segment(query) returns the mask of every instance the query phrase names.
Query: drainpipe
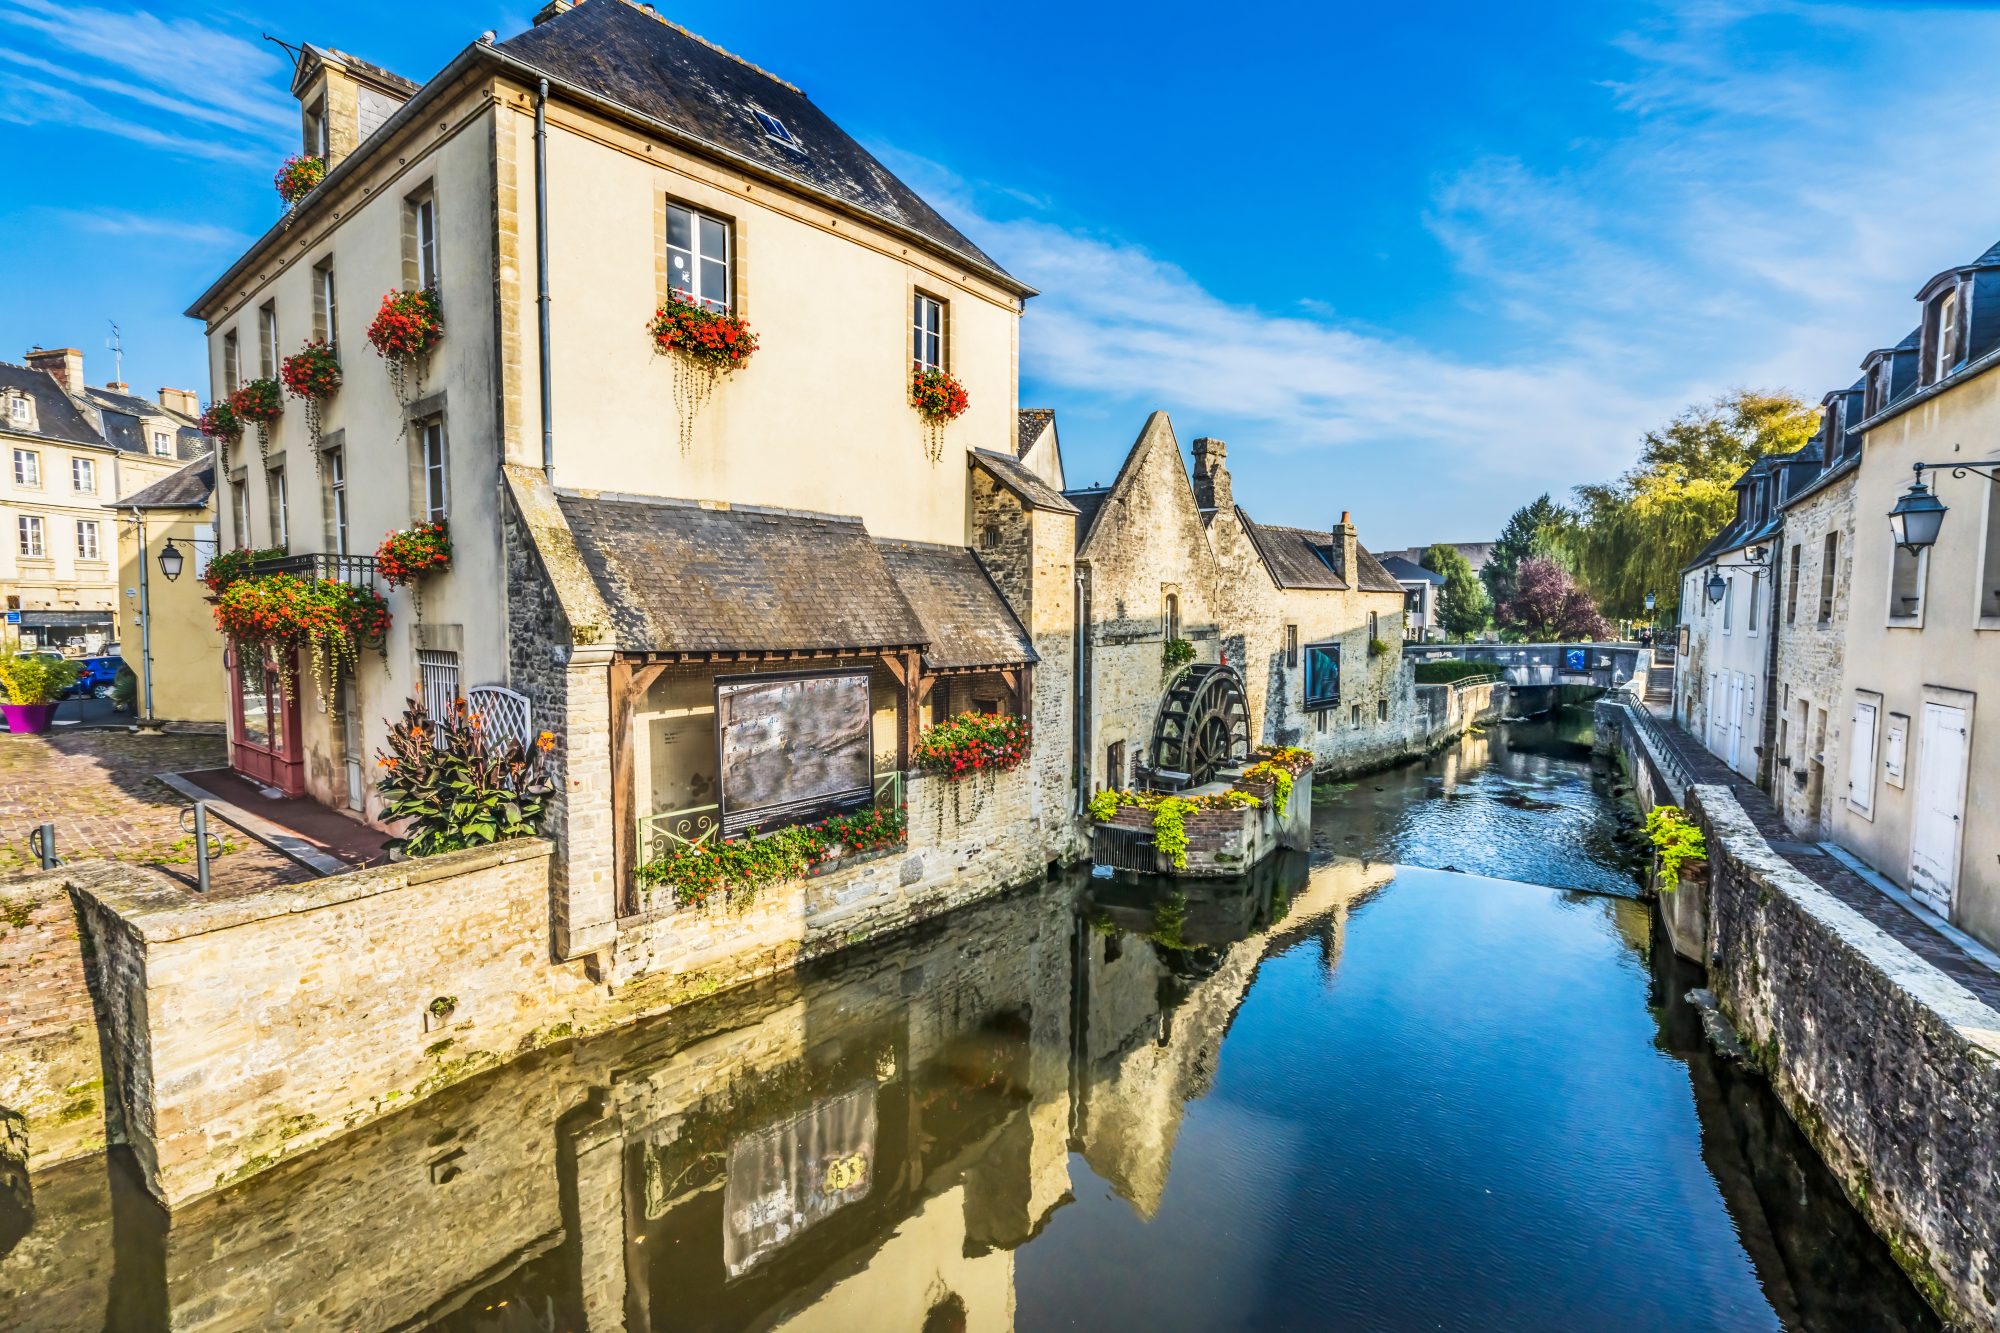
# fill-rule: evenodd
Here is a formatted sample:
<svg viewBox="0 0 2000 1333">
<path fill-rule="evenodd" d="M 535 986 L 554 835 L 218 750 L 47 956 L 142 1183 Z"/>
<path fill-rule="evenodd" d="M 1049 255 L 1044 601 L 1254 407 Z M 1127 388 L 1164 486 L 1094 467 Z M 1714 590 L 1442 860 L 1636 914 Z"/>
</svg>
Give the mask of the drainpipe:
<svg viewBox="0 0 2000 1333">
<path fill-rule="evenodd" d="M 548 79 L 539 80 L 535 110 L 535 197 L 537 240 L 540 408 L 542 432 L 542 470 L 552 488 L 554 482 L 550 310 L 547 171 L 546 166 L 546 106 L 549 90 Z"/>
<path fill-rule="evenodd" d="M 142 730 L 153 726 L 153 663 L 150 644 L 150 618 L 148 564 L 149 560 L 143 511 L 135 506 L 131 511 L 137 534 L 137 549 L 140 579 L 139 590 L 143 677 L 143 696 L 144 718 L 138 725 Z"/>
<path fill-rule="evenodd" d="M 1767 627 L 1767 658 L 1764 679 L 1764 709 L 1760 724 L 1759 786 L 1772 796 L 1782 812 L 1782 794 L 1778 789 L 1775 745 L 1778 715 L 1778 660 L 1780 624 L 1779 608 L 1784 594 L 1783 581 L 1785 528 L 1782 518 L 1772 538 L 1771 554 L 1772 570 L 1770 606 Z"/>
<path fill-rule="evenodd" d="M 1075 717 L 1075 734 L 1073 740 L 1073 814 L 1081 815 L 1091 795 L 1090 782 L 1093 759 L 1090 743 L 1090 672 L 1087 657 L 1090 650 L 1090 595 L 1087 575 L 1080 570 L 1075 577 L 1075 605 L 1073 631 L 1073 658 Z"/>
</svg>

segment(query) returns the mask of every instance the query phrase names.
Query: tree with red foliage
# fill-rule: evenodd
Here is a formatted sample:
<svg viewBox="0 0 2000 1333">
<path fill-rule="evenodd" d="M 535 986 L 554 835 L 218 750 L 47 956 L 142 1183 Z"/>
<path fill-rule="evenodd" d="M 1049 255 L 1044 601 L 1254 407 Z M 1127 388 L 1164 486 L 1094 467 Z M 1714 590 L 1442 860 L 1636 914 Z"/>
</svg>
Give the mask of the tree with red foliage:
<svg viewBox="0 0 2000 1333">
<path fill-rule="evenodd" d="M 1607 637 L 1610 630 L 1591 597 L 1576 585 L 1570 573 L 1554 560 L 1544 556 L 1532 556 L 1521 561 L 1516 571 L 1514 595 L 1499 606 L 1495 617 L 1503 628 L 1516 631 L 1532 642 L 1595 640 Z"/>
</svg>

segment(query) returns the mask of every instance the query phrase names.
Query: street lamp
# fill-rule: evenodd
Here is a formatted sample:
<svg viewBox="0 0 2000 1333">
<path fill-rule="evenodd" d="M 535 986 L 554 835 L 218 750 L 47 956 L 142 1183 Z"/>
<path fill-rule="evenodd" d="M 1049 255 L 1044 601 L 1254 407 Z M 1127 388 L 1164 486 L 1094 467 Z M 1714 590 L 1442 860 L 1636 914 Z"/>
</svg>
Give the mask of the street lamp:
<svg viewBox="0 0 2000 1333">
<path fill-rule="evenodd" d="M 1720 572 L 1724 569 L 1744 568 L 1763 571 L 1767 566 L 1770 553 L 1769 548 L 1759 545 L 1748 549 L 1746 561 L 1731 563 L 1719 563 L 1712 567 L 1711 575 L 1705 586 L 1708 598 L 1713 603 L 1720 603 L 1727 593 L 1728 583 Z"/>
<path fill-rule="evenodd" d="M 176 581 L 183 569 L 184 557 L 182 552 L 170 537 L 158 555 L 158 562 L 161 572 L 169 582 Z"/>
<path fill-rule="evenodd" d="M 1917 463 L 1914 467 L 1914 479 L 1908 491 L 1899 497 L 1888 516 L 1895 544 L 1914 556 L 1936 543 L 1947 508 L 1926 486 L 1923 477 L 1926 467 L 1942 466 Z M 1978 471 L 1978 466 L 1951 466 L 1953 476 L 1963 476 L 1968 471 Z"/>
<path fill-rule="evenodd" d="M 1649 592 L 1645 595 L 1644 602 L 1645 608 L 1650 614 L 1655 610 L 1657 602 L 1656 594 Z"/>
<path fill-rule="evenodd" d="M 1707 596 L 1712 603 L 1720 603 L 1727 592 L 1727 582 L 1719 571 L 1713 571 L 1706 585 Z"/>
</svg>

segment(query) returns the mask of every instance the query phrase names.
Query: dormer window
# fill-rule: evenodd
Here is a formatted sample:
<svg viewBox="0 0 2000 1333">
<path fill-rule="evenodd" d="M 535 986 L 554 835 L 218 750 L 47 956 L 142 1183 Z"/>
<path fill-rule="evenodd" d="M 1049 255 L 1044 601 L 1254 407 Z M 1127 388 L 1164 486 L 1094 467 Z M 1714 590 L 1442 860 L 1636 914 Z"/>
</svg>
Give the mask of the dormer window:
<svg viewBox="0 0 2000 1333">
<path fill-rule="evenodd" d="M 329 138 L 325 100 L 323 96 L 304 112 L 304 149 L 308 155 L 326 159 L 329 155 Z"/>
<path fill-rule="evenodd" d="M 23 395 L 15 394 L 8 398 L 8 418 L 11 425 L 18 428 L 27 429 L 32 427 L 33 417 L 31 402 Z"/>
<path fill-rule="evenodd" d="M 1871 417 L 1885 408 L 1889 402 L 1891 362 L 1885 358 L 1878 361 L 1871 370 L 1868 377 L 1864 410 L 1864 417 Z"/>
<path fill-rule="evenodd" d="M 774 116 L 756 107 L 752 107 L 751 112 L 767 137 L 796 152 L 804 151 L 781 120 Z"/>
<path fill-rule="evenodd" d="M 1943 379 L 1957 362 L 1959 345 L 1959 300 L 1957 290 L 1952 288 L 1937 299 L 1934 342 L 1935 354 L 1929 379 L 1932 383 Z"/>
<path fill-rule="evenodd" d="M 1826 405 L 1823 430 L 1824 434 L 1825 455 L 1828 460 L 1838 457 L 1844 450 L 1844 441 L 1842 435 L 1842 408 L 1840 399 L 1834 399 Z"/>
</svg>

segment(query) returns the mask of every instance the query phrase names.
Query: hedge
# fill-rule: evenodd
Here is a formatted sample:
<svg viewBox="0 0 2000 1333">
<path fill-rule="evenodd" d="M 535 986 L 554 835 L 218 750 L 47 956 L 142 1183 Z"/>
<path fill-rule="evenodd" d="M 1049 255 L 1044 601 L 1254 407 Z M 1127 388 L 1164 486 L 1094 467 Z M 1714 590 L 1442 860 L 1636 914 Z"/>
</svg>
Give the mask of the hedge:
<svg viewBox="0 0 2000 1333">
<path fill-rule="evenodd" d="M 1467 678 L 1481 676 L 1498 676 L 1500 669 L 1495 663 L 1455 659 L 1429 660 L 1415 663 L 1415 680 L 1417 684 L 1449 684 Z"/>
</svg>

